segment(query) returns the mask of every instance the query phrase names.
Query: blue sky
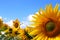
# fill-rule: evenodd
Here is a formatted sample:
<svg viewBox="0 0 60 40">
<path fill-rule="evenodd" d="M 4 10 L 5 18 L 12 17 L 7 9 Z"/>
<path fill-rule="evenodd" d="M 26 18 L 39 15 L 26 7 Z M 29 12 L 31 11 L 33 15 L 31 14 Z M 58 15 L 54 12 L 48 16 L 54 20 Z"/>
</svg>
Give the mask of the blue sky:
<svg viewBox="0 0 60 40">
<path fill-rule="evenodd" d="M 60 1 L 58 0 L 0 0 L 0 16 L 4 17 L 2 18 L 7 18 L 8 21 L 12 19 L 16 19 L 17 18 L 21 21 L 26 20 L 26 16 L 27 17 L 31 14 L 33 14 L 39 10 L 41 8 L 43 8 L 44 9 L 46 5 L 51 3 L 54 7 L 56 4 L 56 3 L 60 4 Z M 5 19 L 5 21 L 6 21 L 6 20 Z"/>
</svg>

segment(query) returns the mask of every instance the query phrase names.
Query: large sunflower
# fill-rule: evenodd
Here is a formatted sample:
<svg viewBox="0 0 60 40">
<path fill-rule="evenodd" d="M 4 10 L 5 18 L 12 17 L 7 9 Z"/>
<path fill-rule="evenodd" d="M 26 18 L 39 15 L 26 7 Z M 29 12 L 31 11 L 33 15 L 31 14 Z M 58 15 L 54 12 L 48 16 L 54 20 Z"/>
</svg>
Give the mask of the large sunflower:
<svg viewBox="0 0 60 40">
<path fill-rule="evenodd" d="M 34 29 L 30 34 L 30 35 L 34 35 L 36 36 L 32 39 L 35 40 L 59 40 L 60 38 L 60 10 L 58 9 L 59 7 L 58 3 L 53 9 L 52 7 L 51 3 L 50 5 L 47 5 L 45 9 L 46 10 L 39 10 L 38 13 L 37 13 L 31 17 L 35 18 L 32 20 L 30 20 L 34 23 L 30 25 L 35 26 Z"/>
</svg>

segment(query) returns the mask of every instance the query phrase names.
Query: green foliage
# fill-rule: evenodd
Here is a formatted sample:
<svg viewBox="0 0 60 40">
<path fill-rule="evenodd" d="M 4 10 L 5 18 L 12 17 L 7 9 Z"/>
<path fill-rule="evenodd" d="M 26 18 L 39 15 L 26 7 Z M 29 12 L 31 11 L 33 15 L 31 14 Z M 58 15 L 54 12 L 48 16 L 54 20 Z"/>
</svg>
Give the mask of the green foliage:
<svg viewBox="0 0 60 40">
<path fill-rule="evenodd" d="M 4 35 L 0 35 L 0 40 L 22 40 L 22 39 L 16 36 L 17 37 L 8 36 Z"/>
<path fill-rule="evenodd" d="M 29 38 L 27 39 L 32 39 L 33 37 L 28 34 L 29 33 L 25 31 L 25 35 Z"/>
</svg>

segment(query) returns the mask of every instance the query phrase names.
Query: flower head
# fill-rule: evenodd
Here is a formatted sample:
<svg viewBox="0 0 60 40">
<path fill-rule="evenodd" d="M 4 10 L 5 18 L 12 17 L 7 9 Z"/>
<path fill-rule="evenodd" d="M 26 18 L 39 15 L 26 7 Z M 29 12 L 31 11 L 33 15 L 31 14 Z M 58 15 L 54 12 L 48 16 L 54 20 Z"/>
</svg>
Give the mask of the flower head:
<svg viewBox="0 0 60 40">
<path fill-rule="evenodd" d="M 42 40 L 52 39 L 53 40 L 59 38 L 60 32 L 60 10 L 58 10 L 59 6 L 58 3 L 53 9 L 52 6 L 51 4 L 45 7 L 47 8 L 44 10 L 39 10 L 38 13 L 31 17 L 35 18 L 32 20 L 30 20 L 34 23 L 30 25 L 33 26 L 35 26 L 34 30 L 29 34 L 34 35 L 35 34 L 36 35 L 35 38 L 32 39 L 37 40 L 44 39 Z M 35 20 L 34 21 L 34 19 L 35 19 Z"/>
</svg>

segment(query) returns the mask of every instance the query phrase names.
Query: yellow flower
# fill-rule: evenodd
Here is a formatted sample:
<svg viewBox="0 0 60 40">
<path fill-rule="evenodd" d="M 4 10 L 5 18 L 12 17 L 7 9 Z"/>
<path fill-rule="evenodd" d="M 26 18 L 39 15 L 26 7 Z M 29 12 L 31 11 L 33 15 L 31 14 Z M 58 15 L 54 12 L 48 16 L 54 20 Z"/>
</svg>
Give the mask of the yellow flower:
<svg viewBox="0 0 60 40">
<path fill-rule="evenodd" d="M 8 28 L 5 32 L 8 33 L 8 36 L 14 36 L 12 37 L 17 36 L 17 34 L 20 34 L 19 29 L 20 31 L 20 21 L 19 23 L 18 19 L 17 19 L 13 21 L 13 25 L 10 27 L 9 25 Z"/>
<path fill-rule="evenodd" d="M 13 21 L 13 27 L 11 28 L 12 30 L 12 35 L 15 36 L 16 36 L 17 33 L 21 33 L 18 31 L 21 30 L 20 27 L 20 23 L 18 19 L 17 19 Z"/>
<path fill-rule="evenodd" d="M 7 24 L 3 24 L 2 28 L 0 28 L 4 30 L 2 31 L 6 31 L 9 27 Z"/>
<path fill-rule="evenodd" d="M 3 25 L 3 21 L 4 20 L 0 19 L 0 29 Z"/>
<path fill-rule="evenodd" d="M 26 27 L 25 29 L 19 29 L 18 32 L 21 33 L 17 36 L 19 37 L 23 40 L 30 40 L 32 38 L 29 34 L 29 32 L 31 32 L 30 28 L 31 29 L 30 27 Z"/>
<path fill-rule="evenodd" d="M 33 30 L 33 27 L 26 26 L 25 31 L 29 33 Z"/>
<path fill-rule="evenodd" d="M 13 20 L 13 24 L 11 27 L 7 26 L 9 27 L 5 32 L 9 34 L 5 35 L 9 37 L 9 36 L 13 37 L 17 37 L 23 39 L 21 40 L 26 40 L 24 39 L 28 40 L 26 34 L 25 36 L 25 32 L 23 28 L 22 30 L 20 27 L 20 23 L 17 18 L 14 22 Z"/>
<path fill-rule="evenodd" d="M 9 26 L 8 33 L 10 31 L 11 32 L 11 36 L 16 36 L 16 32 L 17 34 L 20 29 L 20 23 L 18 19 L 17 19 L 13 21 L 13 26 L 12 24 L 11 29 Z"/>
<path fill-rule="evenodd" d="M 33 16 L 31 16 L 35 19 L 31 20 L 31 21 L 34 23 L 30 25 L 33 26 L 34 26 L 34 30 L 30 33 L 30 35 L 34 35 L 36 36 L 32 39 L 35 40 L 59 40 L 60 38 L 60 10 L 58 9 L 59 7 L 58 3 L 53 9 L 51 3 L 50 5 L 47 5 L 45 9 L 46 10 L 39 10 L 38 13 L 37 13 Z"/>
<path fill-rule="evenodd" d="M 18 19 L 17 19 L 13 21 L 13 27 L 17 29 L 21 28 L 20 27 L 20 23 Z"/>
<path fill-rule="evenodd" d="M 21 29 L 17 31 L 21 34 L 18 35 L 19 38 L 20 36 L 22 40 L 28 39 L 27 38 L 25 34 L 25 31 L 22 29 Z"/>
</svg>

